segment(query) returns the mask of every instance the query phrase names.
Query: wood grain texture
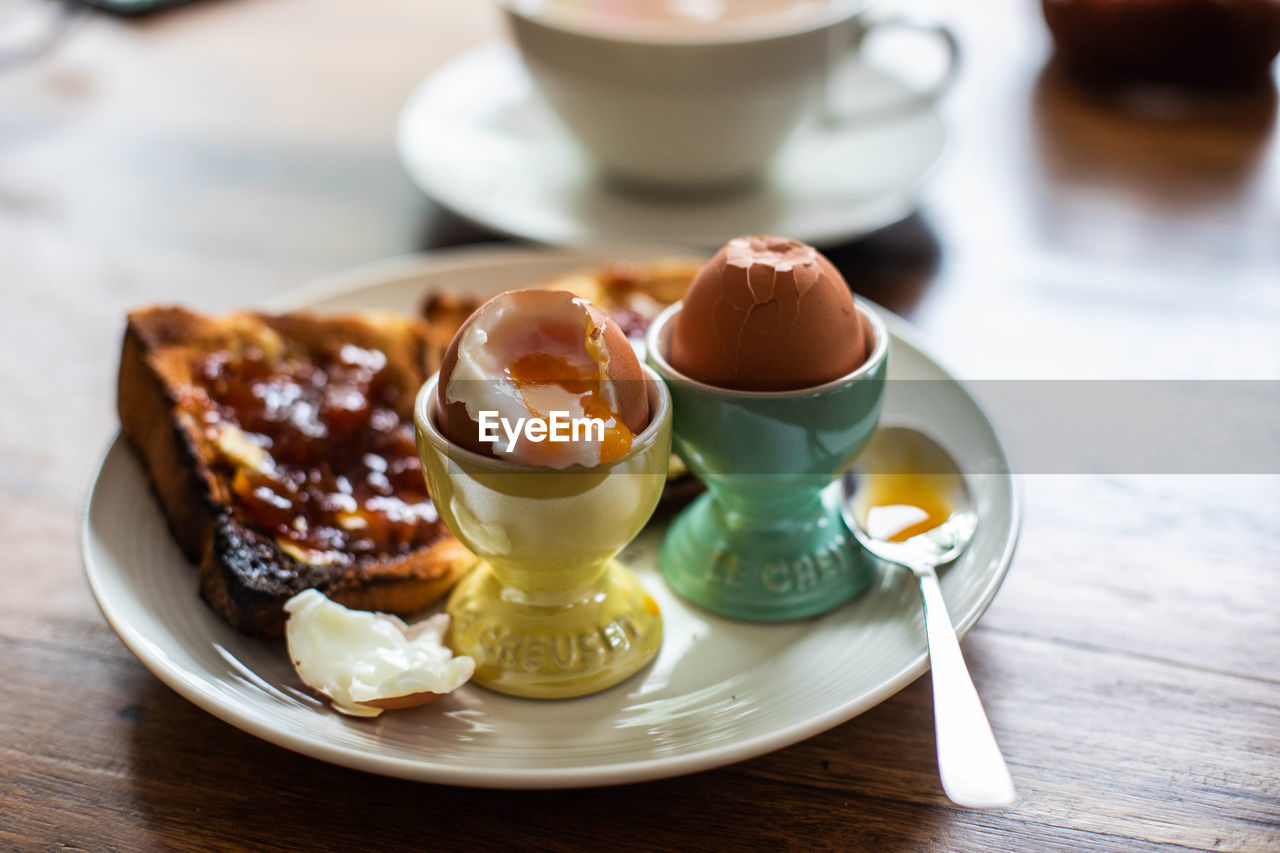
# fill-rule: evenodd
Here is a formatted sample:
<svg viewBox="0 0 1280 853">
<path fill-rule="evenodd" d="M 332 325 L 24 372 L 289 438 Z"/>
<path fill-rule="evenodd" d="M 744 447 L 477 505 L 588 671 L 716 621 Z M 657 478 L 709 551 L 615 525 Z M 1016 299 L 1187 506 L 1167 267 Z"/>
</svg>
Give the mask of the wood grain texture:
<svg viewBox="0 0 1280 853">
<path fill-rule="evenodd" d="M 0 662 L 0 849 L 176 850 L 529 849 L 1276 850 L 1280 839 L 1280 476 L 1022 476 L 1026 526 L 1009 582 L 963 646 L 1020 790 L 1016 806 L 991 814 L 953 808 L 938 789 L 927 678 L 849 723 L 772 755 L 696 776 L 613 789 L 498 793 L 413 784 L 340 769 L 272 747 L 221 722 L 171 693 L 127 652 L 101 618 L 82 577 L 76 534 L 89 473 L 115 428 L 113 381 L 125 310 L 150 301 L 179 301 L 207 311 L 245 306 L 316 275 L 397 253 L 488 238 L 421 199 L 395 160 L 392 135 L 401 102 L 430 69 L 501 29 L 489 5 L 438 0 L 377 0 L 355 6 L 335 0 L 222 0 L 131 23 L 90 15 L 54 53 L 0 72 Z M 911 318 L 954 369 L 970 378 L 1280 378 L 1280 163 L 1274 91 L 1163 114 L 1137 113 L 1079 90 L 1056 69 L 1032 3 L 994 0 L 957 15 L 967 66 L 947 106 L 952 149 L 921 215 L 830 254 L 861 293 Z"/>
</svg>

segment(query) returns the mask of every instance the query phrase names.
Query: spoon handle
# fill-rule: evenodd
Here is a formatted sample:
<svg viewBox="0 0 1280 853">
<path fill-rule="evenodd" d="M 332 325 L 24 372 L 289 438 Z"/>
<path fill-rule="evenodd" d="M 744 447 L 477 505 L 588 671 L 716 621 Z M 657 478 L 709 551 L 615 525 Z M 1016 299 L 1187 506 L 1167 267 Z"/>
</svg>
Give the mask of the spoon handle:
<svg viewBox="0 0 1280 853">
<path fill-rule="evenodd" d="M 993 808 L 1011 804 L 1015 797 L 1012 780 L 962 656 L 958 640 L 942 596 L 937 576 L 933 568 L 912 566 L 921 587 L 932 678 L 938 763 L 943 789 L 951 800 L 966 807 Z"/>
</svg>

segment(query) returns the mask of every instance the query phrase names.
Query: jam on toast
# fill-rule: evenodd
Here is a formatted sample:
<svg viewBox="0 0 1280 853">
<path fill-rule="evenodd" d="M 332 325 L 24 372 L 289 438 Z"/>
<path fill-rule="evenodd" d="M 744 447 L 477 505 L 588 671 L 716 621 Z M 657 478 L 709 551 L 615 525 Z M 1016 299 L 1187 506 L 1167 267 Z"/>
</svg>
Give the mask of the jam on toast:
<svg viewBox="0 0 1280 853">
<path fill-rule="evenodd" d="M 172 531 L 186 556 L 199 566 L 201 594 L 235 629 L 265 637 L 283 636 L 285 600 L 313 586 L 345 606 L 401 614 L 419 611 L 442 596 L 474 561 L 440 521 L 427 493 L 416 451 L 412 412 L 416 391 L 437 365 L 440 353 L 426 322 L 389 315 L 235 314 L 214 318 L 173 307 L 151 307 L 130 313 L 119 375 L 118 404 L 123 432 L 143 460 Z"/>
</svg>

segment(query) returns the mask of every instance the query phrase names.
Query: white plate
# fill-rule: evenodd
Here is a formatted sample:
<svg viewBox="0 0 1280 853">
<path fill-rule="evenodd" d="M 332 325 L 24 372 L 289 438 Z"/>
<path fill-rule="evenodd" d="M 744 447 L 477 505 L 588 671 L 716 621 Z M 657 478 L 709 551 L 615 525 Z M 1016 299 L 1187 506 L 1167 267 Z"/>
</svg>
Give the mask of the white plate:
<svg viewBox="0 0 1280 853">
<path fill-rule="evenodd" d="M 139 462 L 120 438 L 106 453 L 91 494 L 82 531 L 87 578 L 106 618 L 131 650 L 165 683 L 202 708 L 244 730 L 292 750 L 362 770 L 446 784 L 503 787 L 569 787 L 615 784 L 683 774 L 735 762 L 785 746 L 846 721 L 896 692 L 926 670 L 926 649 L 917 590 L 911 580 L 894 575 L 851 603 L 819 618 L 779 626 L 723 620 L 686 604 L 667 590 L 656 568 L 657 525 L 646 531 L 625 555 L 665 613 L 665 641 L 657 661 L 631 679 L 603 693 L 575 700 L 541 701 L 509 698 L 469 685 L 425 708 L 388 713 L 371 722 L 340 716 L 304 691 L 281 644 L 249 639 L 231 630 L 198 598 L 196 570 L 186 562 L 168 531 Z M 414 311 L 430 286 L 480 294 L 522 285 L 619 257 L 617 253 L 482 249 L 395 260 L 325 280 L 269 306 Z M 963 465 L 991 470 L 1005 458 L 999 440 L 975 401 L 919 348 L 905 322 L 885 313 L 891 340 L 890 377 L 944 380 L 890 384 L 883 419 L 935 424 Z M 942 577 L 943 591 L 961 633 L 971 627 L 995 595 L 1012 558 L 1019 522 L 1018 502 L 1009 475 L 972 476 L 981 523 L 971 548 Z"/>
<path fill-rule="evenodd" d="M 849 240 L 900 220 L 914 210 L 923 182 L 944 149 L 943 121 L 928 107 L 901 119 L 837 130 L 810 123 L 796 132 L 761 187 L 745 195 L 672 201 L 618 193 L 597 182 L 587 161 L 538 96 L 512 47 L 499 43 L 482 46 L 443 65 L 422 82 L 402 111 L 398 138 L 401 158 L 417 185 L 443 205 L 482 227 L 549 244 L 578 246 L 613 242 L 714 247 L 744 232 L 784 234 L 820 246 Z M 833 90 L 841 95 L 841 108 L 873 107 L 894 101 L 909 91 L 903 83 L 851 63 Z"/>
</svg>

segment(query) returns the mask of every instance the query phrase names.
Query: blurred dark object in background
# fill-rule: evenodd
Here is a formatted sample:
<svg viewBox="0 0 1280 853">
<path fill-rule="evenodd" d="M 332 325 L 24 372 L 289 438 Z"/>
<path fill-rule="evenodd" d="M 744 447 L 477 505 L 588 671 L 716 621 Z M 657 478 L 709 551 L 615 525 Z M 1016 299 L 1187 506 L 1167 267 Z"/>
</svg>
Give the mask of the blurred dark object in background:
<svg viewBox="0 0 1280 853">
<path fill-rule="evenodd" d="M 137 16 L 162 9 L 185 4 L 193 0 L 78 0 L 83 4 L 124 16 Z"/>
<path fill-rule="evenodd" d="M 1280 49 L 1280 0 L 1042 0 L 1043 12 L 1063 63 L 1076 75 L 1089 82 L 1101 84 L 1139 82 L 1222 88 L 1247 88 L 1267 84 L 1271 65 Z"/>
</svg>

